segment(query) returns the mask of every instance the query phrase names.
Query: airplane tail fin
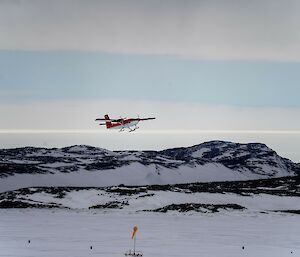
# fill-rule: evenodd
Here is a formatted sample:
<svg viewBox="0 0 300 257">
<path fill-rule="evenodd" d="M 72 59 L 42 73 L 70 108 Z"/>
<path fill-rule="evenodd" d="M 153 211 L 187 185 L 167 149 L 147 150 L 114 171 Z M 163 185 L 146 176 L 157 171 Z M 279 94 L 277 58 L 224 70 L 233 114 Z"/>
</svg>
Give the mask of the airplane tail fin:
<svg viewBox="0 0 300 257">
<path fill-rule="evenodd" d="M 108 114 L 107 113 L 104 117 L 106 122 L 105 121 L 106 127 L 107 129 L 108 127 L 108 129 L 112 127 L 112 123 L 111 122 Z"/>
</svg>

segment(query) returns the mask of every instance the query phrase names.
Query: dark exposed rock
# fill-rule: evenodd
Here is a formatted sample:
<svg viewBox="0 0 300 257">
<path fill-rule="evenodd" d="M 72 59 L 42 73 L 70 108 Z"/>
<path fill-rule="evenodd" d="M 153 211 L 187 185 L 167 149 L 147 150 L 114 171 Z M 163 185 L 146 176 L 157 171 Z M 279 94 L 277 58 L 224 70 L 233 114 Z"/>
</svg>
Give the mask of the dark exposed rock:
<svg viewBox="0 0 300 257">
<path fill-rule="evenodd" d="M 300 210 L 276 210 L 275 212 L 289 213 L 294 214 L 300 214 Z"/>
<path fill-rule="evenodd" d="M 18 208 L 60 208 L 61 206 L 57 204 L 52 203 L 46 204 L 30 203 L 22 201 L 15 201 L 5 200 L 0 202 L 0 207 L 1 209 Z"/>
<path fill-rule="evenodd" d="M 222 193 L 233 193 L 242 195 L 261 194 L 261 193 L 282 196 L 300 196 L 300 176 L 296 176 L 294 177 L 289 177 L 269 179 L 243 181 L 221 182 L 199 183 L 180 184 L 174 185 L 153 185 L 147 186 L 147 190 L 159 191 L 157 190 L 170 191 L 181 191 L 193 193 L 199 192 Z"/>
<path fill-rule="evenodd" d="M 190 203 L 185 203 L 183 204 L 173 204 L 165 206 L 164 207 L 152 210 L 145 210 L 143 211 L 160 212 L 165 213 L 169 211 L 187 212 L 192 211 L 207 213 L 207 212 L 212 213 L 219 212 L 220 209 L 227 210 L 242 210 L 246 208 L 237 204 L 210 204 Z"/>
<path fill-rule="evenodd" d="M 147 188 L 145 187 L 138 187 L 134 188 L 130 187 L 109 187 L 104 189 L 106 190 L 104 191 L 111 193 L 116 193 L 120 195 L 135 195 L 140 193 L 147 192 Z"/>
<path fill-rule="evenodd" d="M 128 202 L 125 202 L 113 201 L 102 205 L 97 205 L 89 207 L 89 209 L 122 209 L 125 205 L 129 205 Z"/>
<path fill-rule="evenodd" d="M 156 194 L 151 193 L 150 194 L 146 194 L 140 195 L 136 198 L 138 198 L 151 197 L 155 195 Z"/>
<path fill-rule="evenodd" d="M 191 162 L 194 153 L 198 150 L 205 149 L 201 157 L 193 157 L 200 159 L 201 163 L 208 163 L 212 162 L 219 163 L 228 168 L 239 171 L 243 168 L 245 168 L 256 174 L 265 174 L 264 166 L 274 167 L 274 172 L 270 174 L 272 176 L 276 174 L 276 168 L 282 168 L 300 174 L 300 165 L 294 163 L 287 159 L 278 156 L 276 152 L 266 146 L 265 144 L 257 143 L 242 144 L 222 141 L 211 141 L 190 147 L 184 148 L 183 147 L 164 150 L 159 152 L 174 159 Z"/>
<path fill-rule="evenodd" d="M 105 157 L 104 159 L 103 157 L 101 161 L 94 162 L 86 165 L 85 169 L 90 171 L 91 170 L 101 170 L 114 169 L 120 167 L 129 165 L 131 163 L 128 161 L 119 161 L 118 159 L 109 157 Z"/>
<path fill-rule="evenodd" d="M 37 173 L 41 174 L 48 173 L 50 172 L 46 170 L 39 167 L 38 165 L 34 164 L 27 164 L 9 163 L 0 163 L 0 178 L 2 177 L 6 177 L 10 175 L 19 174 L 24 174 Z"/>
</svg>

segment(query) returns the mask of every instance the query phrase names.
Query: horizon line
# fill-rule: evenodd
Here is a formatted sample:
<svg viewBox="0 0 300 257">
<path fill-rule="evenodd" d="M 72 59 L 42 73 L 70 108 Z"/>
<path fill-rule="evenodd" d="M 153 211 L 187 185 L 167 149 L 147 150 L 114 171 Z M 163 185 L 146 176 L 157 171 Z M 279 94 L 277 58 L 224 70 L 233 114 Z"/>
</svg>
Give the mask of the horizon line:
<svg viewBox="0 0 300 257">
<path fill-rule="evenodd" d="M 135 131 L 135 133 L 140 134 L 170 134 L 168 133 L 177 134 L 197 134 L 197 133 L 201 134 L 205 133 L 220 134 L 222 133 L 227 134 L 231 134 L 235 133 L 242 134 L 300 134 L 300 130 L 229 130 L 231 129 L 225 130 L 195 130 L 189 129 L 185 130 L 181 129 L 175 130 L 170 130 L 166 129 L 164 130 L 149 130 Z M 86 134 L 111 133 L 111 131 L 103 130 L 98 130 L 92 129 L 94 130 L 82 129 L 0 129 L 0 134 Z M 116 129 L 115 132 L 119 132 Z"/>
</svg>

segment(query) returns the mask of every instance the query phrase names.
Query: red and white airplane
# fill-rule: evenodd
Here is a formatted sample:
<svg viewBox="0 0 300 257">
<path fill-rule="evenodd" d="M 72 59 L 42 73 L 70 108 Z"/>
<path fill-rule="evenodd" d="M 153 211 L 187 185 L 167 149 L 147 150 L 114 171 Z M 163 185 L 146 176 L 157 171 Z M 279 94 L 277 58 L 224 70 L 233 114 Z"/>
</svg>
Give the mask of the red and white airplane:
<svg viewBox="0 0 300 257">
<path fill-rule="evenodd" d="M 153 120 L 156 118 L 124 118 L 114 119 L 110 119 L 108 114 L 107 113 L 104 117 L 104 119 L 102 118 L 98 118 L 94 121 L 105 121 L 105 123 L 101 123 L 98 125 L 105 125 L 107 129 L 119 129 L 120 132 L 125 131 L 123 130 L 128 129 L 130 133 L 131 132 L 132 132 L 139 128 L 137 125 L 140 121 Z"/>
</svg>

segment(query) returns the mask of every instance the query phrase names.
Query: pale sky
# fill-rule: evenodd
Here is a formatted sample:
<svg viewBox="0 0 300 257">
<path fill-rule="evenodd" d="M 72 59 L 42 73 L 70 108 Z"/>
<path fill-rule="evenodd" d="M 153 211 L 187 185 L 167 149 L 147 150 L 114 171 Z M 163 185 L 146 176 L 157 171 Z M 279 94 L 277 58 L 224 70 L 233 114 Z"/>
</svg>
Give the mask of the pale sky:
<svg viewBox="0 0 300 257">
<path fill-rule="evenodd" d="M 239 141 L 264 141 L 264 136 L 255 137 L 257 131 L 262 131 L 263 135 L 274 132 L 288 134 L 292 137 L 300 131 L 300 2 L 296 0 L 235 1 L 141 0 L 80 1 L 75 0 L 0 0 L 0 133 L 28 132 L 57 130 L 62 131 L 80 130 L 85 133 L 104 129 L 96 126 L 93 119 L 106 113 L 116 116 L 156 116 L 156 121 L 141 125 L 144 132 L 151 132 L 151 142 L 159 142 L 160 148 L 164 148 L 164 143 L 161 139 L 166 132 L 182 131 L 171 143 L 166 141 L 165 146 L 172 146 L 201 143 L 197 139 L 186 141 L 183 132 L 208 131 L 239 131 L 255 133 L 250 137 L 237 137 Z M 31 142 L 7 137 L 3 146 L 20 146 Z M 294 158 L 300 160 L 300 151 L 296 146 L 298 140 L 289 140 L 289 144 Z M 139 140 L 132 145 L 138 148 L 156 148 L 153 144 L 142 143 L 150 140 Z M 120 148 L 124 148 L 124 141 L 118 135 Z M 213 134 L 209 139 L 219 139 L 217 134 Z M 45 143 L 40 140 L 31 143 L 36 145 Z M 79 143 L 85 143 L 82 134 Z M 274 146 L 281 149 L 279 143 Z"/>
</svg>

